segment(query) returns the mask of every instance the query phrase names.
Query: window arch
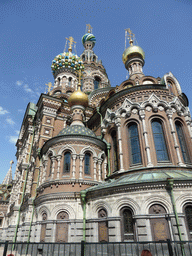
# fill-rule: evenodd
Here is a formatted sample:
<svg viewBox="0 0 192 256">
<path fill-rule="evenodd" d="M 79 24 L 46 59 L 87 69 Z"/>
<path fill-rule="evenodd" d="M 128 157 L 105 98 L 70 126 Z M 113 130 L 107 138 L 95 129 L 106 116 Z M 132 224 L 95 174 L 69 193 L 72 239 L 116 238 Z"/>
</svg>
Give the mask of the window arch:
<svg viewBox="0 0 192 256">
<path fill-rule="evenodd" d="M 183 132 L 183 128 L 181 123 L 178 121 L 176 121 L 175 124 L 178 138 L 180 146 L 181 151 L 183 158 L 183 159 L 185 163 L 189 163 L 190 161 L 190 160 L 187 148 L 185 137 Z"/>
<path fill-rule="evenodd" d="M 156 152 L 157 162 L 168 161 L 169 161 L 167 150 L 167 149 L 164 136 L 163 131 L 162 123 L 158 120 L 154 119 L 156 120 L 153 120 L 151 126 L 152 124 L 152 129 L 154 141 L 155 147 Z"/>
<path fill-rule="evenodd" d="M 185 215 L 188 228 L 191 238 L 192 236 L 192 205 L 188 205 L 186 206 L 185 207 Z"/>
<path fill-rule="evenodd" d="M 68 82 L 69 80 L 68 85 L 71 86 L 72 82 L 72 77 L 69 77 Z"/>
<path fill-rule="evenodd" d="M 49 168 L 48 177 L 52 176 L 51 175 L 52 169 L 52 163 L 53 165 L 52 161 L 51 156 L 52 158 L 52 154 L 53 153 L 49 154 L 49 158 L 50 162 Z"/>
<path fill-rule="evenodd" d="M 136 164 L 141 164 L 142 162 L 141 155 L 140 144 L 139 139 L 138 128 L 136 123 L 130 123 L 132 124 L 128 125 L 128 132 L 129 136 L 128 136 L 130 148 L 130 159 L 131 165 Z"/>
<path fill-rule="evenodd" d="M 127 207 L 123 207 L 120 212 L 121 218 L 121 229 L 122 237 L 122 241 L 133 241 L 134 239 L 134 225 L 133 214 L 131 209 Z"/>
<path fill-rule="evenodd" d="M 114 172 L 117 171 L 118 171 L 119 163 L 118 153 L 117 140 L 117 135 L 115 130 L 114 129 L 111 133 L 112 141 L 112 148 L 113 146 L 112 150 L 113 158 L 112 157 L 113 161 L 113 164 Z"/>
<path fill-rule="evenodd" d="M 100 77 L 96 76 L 95 78 L 94 76 L 94 88 L 95 90 L 99 88 L 99 85 L 101 81 Z"/>
<path fill-rule="evenodd" d="M 88 152 L 85 153 L 84 164 L 84 174 L 88 174 L 89 175 L 90 174 L 90 170 L 91 158 L 91 154 Z"/>
<path fill-rule="evenodd" d="M 47 225 L 45 221 L 47 220 L 47 214 L 48 213 L 44 212 L 42 214 L 42 220 L 41 231 L 40 238 L 40 242 L 45 242 L 46 232 L 46 227 Z"/>
<path fill-rule="evenodd" d="M 99 242 L 108 242 L 109 238 L 108 240 L 108 222 L 106 218 L 107 218 L 107 211 L 103 208 L 98 211 L 98 217 L 100 220 L 98 223 L 99 240 Z"/>
<path fill-rule="evenodd" d="M 63 170 L 63 174 L 70 173 L 71 161 L 71 153 L 69 152 L 65 152 L 64 155 L 64 161 Z"/>
</svg>

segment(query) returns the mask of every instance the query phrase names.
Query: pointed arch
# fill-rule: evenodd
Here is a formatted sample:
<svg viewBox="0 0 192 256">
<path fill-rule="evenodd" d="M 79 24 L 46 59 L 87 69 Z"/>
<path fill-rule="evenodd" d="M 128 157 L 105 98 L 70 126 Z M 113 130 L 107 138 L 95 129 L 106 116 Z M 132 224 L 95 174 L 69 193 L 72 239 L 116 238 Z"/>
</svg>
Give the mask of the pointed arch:
<svg viewBox="0 0 192 256">
<path fill-rule="evenodd" d="M 67 145 L 62 146 L 59 150 L 58 153 L 58 155 L 62 155 L 63 152 L 67 150 L 70 151 L 71 151 L 72 154 L 77 154 L 74 148 L 71 146 L 67 144 Z"/>
</svg>

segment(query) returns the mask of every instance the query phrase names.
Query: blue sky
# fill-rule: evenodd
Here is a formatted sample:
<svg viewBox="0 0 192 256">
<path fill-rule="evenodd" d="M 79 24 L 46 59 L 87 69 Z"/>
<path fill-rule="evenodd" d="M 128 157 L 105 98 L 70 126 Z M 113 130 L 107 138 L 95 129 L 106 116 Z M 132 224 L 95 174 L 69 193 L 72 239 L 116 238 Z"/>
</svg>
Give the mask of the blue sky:
<svg viewBox="0 0 192 256">
<path fill-rule="evenodd" d="M 28 102 L 37 102 L 38 98 L 45 90 L 45 83 L 54 82 L 51 70 L 51 63 L 55 56 L 62 52 L 65 46 L 65 37 L 73 36 L 76 43 L 76 51 L 79 56 L 83 50 L 81 39 L 85 32 L 86 24 L 90 23 L 97 41 L 94 50 L 105 67 L 112 86 L 118 85 L 126 79 L 126 72 L 122 60 L 122 54 L 124 50 L 124 29 L 129 28 L 135 33 L 138 44 L 143 48 L 146 56 L 144 70 L 145 75 L 151 75 L 155 77 L 161 77 L 170 71 L 176 76 L 184 93 L 188 96 L 191 109 L 192 81 L 191 63 L 192 57 L 192 35 L 191 31 L 192 25 L 192 0 L 133 0 L 104 0 L 100 1 L 94 0 L 80 1 L 74 0 L 0 0 L 0 92 L 0 125 L 1 129 L 0 142 L 0 183 L 4 178 L 9 168 L 9 161 L 14 159 L 13 172 L 15 171 L 16 163 L 15 155 L 16 151 L 15 143 L 21 126 L 25 110 Z"/>
</svg>

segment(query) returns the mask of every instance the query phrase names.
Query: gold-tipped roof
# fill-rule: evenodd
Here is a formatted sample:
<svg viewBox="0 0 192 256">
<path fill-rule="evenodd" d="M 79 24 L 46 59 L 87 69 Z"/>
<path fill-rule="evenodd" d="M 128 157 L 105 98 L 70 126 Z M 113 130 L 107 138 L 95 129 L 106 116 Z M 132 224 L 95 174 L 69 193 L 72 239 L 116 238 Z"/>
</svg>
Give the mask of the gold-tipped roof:
<svg viewBox="0 0 192 256">
<path fill-rule="evenodd" d="M 73 92 L 70 96 L 68 100 L 69 106 L 71 107 L 75 105 L 80 105 L 85 107 L 85 109 L 88 105 L 88 96 L 84 93 L 81 91 L 80 86 L 82 85 L 78 85 L 78 87 L 77 91 Z"/>
<path fill-rule="evenodd" d="M 73 92 L 70 96 L 68 100 L 69 106 L 71 107 L 76 105 L 80 105 L 85 107 L 85 109 L 88 105 L 88 96 L 84 93 L 83 93 L 80 88 L 81 86 L 81 82 L 82 72 L 83 71 L 79 70 L 77 72 L 79 79 L 78 87 L 77 91 Z"/>
<path fill-rule="evenodd" d="M 130 31 L 130 27 L 129 29 L 125 29 L 125 48 L 126 48 L 123 54 L 122 58 L 124 65 L 128 59 L 132 57 L 136 57 L 140 56 L 144 61 L 145 58 L 145 54 L 143 50 L 140 46 L 136 45 L 134 45 L 135 38 L 135 34 L 133 34 L 131 30 Z M 127 49 L 126 46 L 126 39 L 130 40 L 129 41 L 130 46 Z"/>
</svg>

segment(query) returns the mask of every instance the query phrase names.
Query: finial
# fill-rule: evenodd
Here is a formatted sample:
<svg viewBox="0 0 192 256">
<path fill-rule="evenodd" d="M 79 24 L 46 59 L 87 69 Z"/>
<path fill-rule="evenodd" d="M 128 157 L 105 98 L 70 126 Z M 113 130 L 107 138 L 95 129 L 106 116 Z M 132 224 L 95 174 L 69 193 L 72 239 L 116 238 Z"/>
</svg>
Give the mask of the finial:
<svg viewBox="0 0 192 256">
<path fill-rule="evenodd" d="M 80 89 L 81 85 L 81 77 L 83 76 L 82 71 L 80 68 L 78 71 L 75 72 L 78 74 L 78 81 L 79 79 L 78 84 L 78 89 Z"/>
<path fill-rule="evenodd" d="M 50 93 L 52 87 L 53 87 L 51 82 L 48 82 L 50 83 L 46 84 L 48 88 L 48 93 Z"/>
<path fill-rule="evenodd" d="M 10 162 L 10 168 L 12 168 L 12 166 L 14 163 L 14 161 L 12 159 Z"/>
<path fill-rule="evenodd" d="M 125 50 L 126 48 L 126 39 L 130 40 L 129 41 L 129 43 L 132 47 L 135 38 L 135 34 L 133 34 L 131 30 L 130 29 L 130 28 L 126 29 L 125 30 Z"/>
<path fill-rule="evenodd" d="M 72 47 L 73 43 L 77 43 L 73 40 L 75 39 L 71 36 L 68 38 L 65 39 L 69 41 L 68 43 L 69 45 L 68 51 L 71 52 L 72 52 Z"/>
<path fill-rule="evenodd" d="M 92 33 L 92 28 L 90 24 L 86 24 L 86 32 L 88 33 Z"/>
</svg>

